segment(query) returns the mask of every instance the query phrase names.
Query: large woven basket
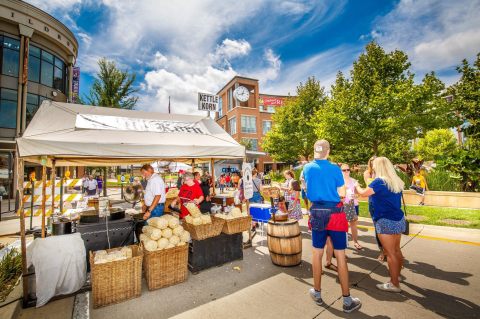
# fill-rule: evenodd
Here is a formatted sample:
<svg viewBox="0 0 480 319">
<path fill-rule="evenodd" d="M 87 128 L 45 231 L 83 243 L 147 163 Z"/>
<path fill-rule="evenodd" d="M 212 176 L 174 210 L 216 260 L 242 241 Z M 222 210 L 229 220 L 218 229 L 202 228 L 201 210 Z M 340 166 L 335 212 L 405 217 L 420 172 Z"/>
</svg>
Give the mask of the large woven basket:
<svg viewBox="0 0 480 319">
<path fill-rule="evenodd" d="M 224 227 L 223 225 L 222 233 L 227 234 L 234 234 L 243 232 L 249 230 L 251 226 L 252 221 L 252 217 L 250 216 L 245 216 L 247 217 L 242 217 L 230 220 L 225 220 Z"/>
<path fill-rule="evenodd" d="M 93 307 L 96 308 L 120 302 L 141 296 L 141 284 L 142 270 L 143 250 L 139 247 L 135 245 L 131 245 L 132 253 L 132 257 L 125 260 L 111 262 L 100 264 L 94 264 L 94 255 L 90 251 L 91 278 L 93 303 Z M 109 252 L 117 249 L 110 249 L 106 252 Z"/>
<path fill-rule="evenodd" d="M 154 251 L 151 252 L 144 250 L 143 270 L 149 291 L 177 284 L 186 281 L 188 274 L 188 243 L 185 245 L 167 249 Z"/>
<path fill-rule="evenodd" d="M 202 240 L 220 235 L 222 231 L 223 226 L 225 222 L 223 219 L 212 216 L 212 224 L 193 225 L 185 222 L 181 225 L 190 233 L 192 239 L 197 240 Z"/>
</svg>

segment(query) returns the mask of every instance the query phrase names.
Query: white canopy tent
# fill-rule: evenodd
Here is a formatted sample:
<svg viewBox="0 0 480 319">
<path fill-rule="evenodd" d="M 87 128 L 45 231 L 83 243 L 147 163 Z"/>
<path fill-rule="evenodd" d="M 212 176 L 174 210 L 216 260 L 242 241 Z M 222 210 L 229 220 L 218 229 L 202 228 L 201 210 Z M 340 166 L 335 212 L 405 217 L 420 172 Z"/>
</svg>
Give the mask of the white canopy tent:
<svg viewBox="0 0 480 319">
<path fill-rule="evenodd" d="M 130 164 L 142 162 L 151 162 L 159 160 L 201 160 L 245 158 L 245 148 L 237 142 L 212 119 L 200 116 L 157 113 L 45 101 L 40 107 L 22 137 L 17 139 L 19 156 L 27 161 L 40 162 L 43 155 L 48 157 L 47 166 L 51 166 L 51 159 L 55 158 L 56 166 L 83 165 L 96 166 Z"/>
<path fill-rule="evenodd" d="M 182 161 L 190 163 L 210 161 L 212 166 L 215 159 L 245 159 L 245 148 L 237 142 L 212 119 L 199 116 L 158 113 L 44 101 L 36 113 L 22 137 L 17 139 L 17 168 L 18 176 L 17 187 L 19 194 L 23 194 L 23 181 L 24 161 L 41 163 L 43 167 L 42 194 L 46 194 L 46 166 L 52 167 L 52 180 L 55 180 L 55 166 L 112 166 L 128 164 L 150 163 L 161 160 L 172 161 Z M 23 201 L 20 201 L 20 228 L 22 243 L 22 266 L 23 276 L 27 274 L 26 262 L 25 215 L 23 208 Z M 46 196 L 42 198 L 42 237 L 45 237 L 45 218 Z M 28 300 L 28 280 L 23 279 L 24 303 Z M 52 208 L 55 203 L 55 183 L 52 183 Z"/>
</svg>

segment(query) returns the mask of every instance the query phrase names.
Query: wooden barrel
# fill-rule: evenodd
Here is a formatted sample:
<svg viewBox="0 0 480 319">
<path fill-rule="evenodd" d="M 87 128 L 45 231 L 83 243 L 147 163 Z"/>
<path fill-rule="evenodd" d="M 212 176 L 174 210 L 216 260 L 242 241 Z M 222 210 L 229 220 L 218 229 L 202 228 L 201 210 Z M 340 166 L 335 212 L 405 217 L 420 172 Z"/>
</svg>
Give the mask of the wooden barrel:
<svg viewBox="0 0 480 319">
<path fill-rule="evenodd" d="M 267 242 L 272 262 L 276 265 L 283 266 L 295 266 L 301 263 L 302 257 L 302 241 L 300 228 L 297 220 L 290 220 L 283 222 L 275 222 L 271 220 L 268 222 L 267 233 Z"/>
</svg>

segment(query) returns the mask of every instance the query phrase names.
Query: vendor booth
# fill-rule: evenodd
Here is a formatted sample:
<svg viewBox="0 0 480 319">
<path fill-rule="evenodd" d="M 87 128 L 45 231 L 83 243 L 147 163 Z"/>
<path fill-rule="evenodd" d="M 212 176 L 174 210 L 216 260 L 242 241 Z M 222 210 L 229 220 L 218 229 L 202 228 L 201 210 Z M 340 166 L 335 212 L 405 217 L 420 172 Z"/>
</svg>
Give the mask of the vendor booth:
<svg viewBox="0 0 480 319">
<path fill-rule="evenodd" d="M 141 292 L 141 280 L 143 272 L 149 289 L 156 289 L 186 280 L 187 260 L 206 259 L 211 252 L 203 247 L 218 247 L 219 251 L 228 251 L 230 258 L 241 258 L 240 254 L 225 245 L 235 245 L 236 249 L 242 249 L 241 233 L 249 229 L 251 222 L 247 206 L 243 211 L 237 207 L 216 207 L 215 215 L 203 215 L 191 204 L 188 208 L 190 214 L 183 221 L 172 215 L 148 219 L 148 226 L 143 227 L 140 245 L 132 243 L 133 234 L 128 233 L 128 225 L 133 219 L 119 208 L 112 207 L 101 198 L 91 198 L 85 208 L 89 214 L 82 212 L 73 218 L 71 214 L 65 218 L 78 219 L 72 235 L 50 236 L 46 226 L 46 213 L 50 205 L 52 215 L 59 217 L 65 214 L 62 206 L 63 196 L 55 196 L 57 182 L 48 182 L 46 176 L 46 167 L 52 167 L 52 180 L 55 181 L 55 168 L 69 166 L 110 166 L 168 161 L 183 162 L 193 167 L 198 163 L 209 163 L 212 171 L 216 160 L 245 158 L 245 148 L 237 142 L 212 119 L 200 116 L 165 114 L 45 101 L 40 107 L 22 137 L 17 140 L 18 155 L 17 166 L 19 172 L 23 171 L 24 161 L 39 163 L 43 168 L 41 209 L 42 223 L 40 239 L 35 240 L 33 255 L 38 267 L 42 266 L 39 252 L 48 251 L 48 247 L 59 245 L 69 236 L 71 245 L 76 245 L 83 240 L 84 246 L 74 250 L 76 254 L 86 254 L 91 271 L 92 294 L 95 308 L 138 296 Z M 21 224 L 24 304 L 28 305 L 27 255 L 26 250 L 24 205 L 21 201 L 19 211 Z M 58 286 L 51 288 L 51 295 L 74 293 L 79 285 Z M 80 258 L 72 258 L 70 262 L 77 262 L 75 280 L 81 280 L 82 267 L 86 267 L 85 255 Z M 103 248 L 97 241 L 96 232 L 107 233 L 108 247 Z M 211 259 L 195 265 L 195 270 L 200 270 L 211 264 Z M 23 195 L 23 174 L 19 173 L 18 192 Z M 36 273 L 44 276 L 48 273 L 36 268 Z M 109 237 L 111 230 L 117 230 L 116 237 Z M 206 254 L 201 256 L 191 256 L 196 252 Z M 229 258 L 216 258 L 226 263 Z M 71 266 L 64 262 L 62 270 Z M 209 239 L 209 243 L 202 246 L 202 241 Z M 70 274 L 65 271 L 64 282 Z M 189 252 L 188 245 L 195 248 Z M 46 197 L 47 184 L 50 189 Z M 215 237 L 219 238 L 215 244 Z"/>
</svg>

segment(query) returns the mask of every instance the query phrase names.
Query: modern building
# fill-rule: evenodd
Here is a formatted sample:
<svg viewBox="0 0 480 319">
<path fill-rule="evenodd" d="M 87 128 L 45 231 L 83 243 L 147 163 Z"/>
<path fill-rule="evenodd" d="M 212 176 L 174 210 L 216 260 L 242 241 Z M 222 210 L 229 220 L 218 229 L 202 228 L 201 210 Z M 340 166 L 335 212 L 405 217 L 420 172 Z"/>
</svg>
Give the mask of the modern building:
<svg viewBox="0 0 480 319">
<path fill-rule="evenodd" d="M 273 127 L 272 116 L 277 108 L 282 106 L 287 96 L 272 95 L 259 93 L 259 80 L 239 76 L 235 76 L 216 94 L 220 96 L 220 106 L 215 118 L 218 124 L 224 128 L 236 141 L 241 142 L 248 145 L 247 155 L 249 162 L 253 162 L 258 170 L 266 173 L 273 170 L 281 170 L 288 167 L 285 163 L 277 163 L 267 154 L 262 150 L 261 145 L 264 135 Z"/>
<path fill-rule="evenodd" d="M 11 198 L 15 188 L 16 174 L 14 167 L 14 162 L 16 146 L 15 139 L 21 136 L 41 103 L 45 100 L 50 100 L 64 102 L 72 100 L 72 74 L 78 50 L 78 43 L 73 33 L 64 25 L 56 19 L 43 11 L 23 1 L 15 0 L 1 0 L 0 5 L 0 172 L 0 194 L 4 198 Z"/>
</svg>

